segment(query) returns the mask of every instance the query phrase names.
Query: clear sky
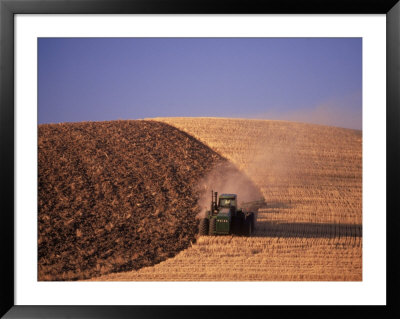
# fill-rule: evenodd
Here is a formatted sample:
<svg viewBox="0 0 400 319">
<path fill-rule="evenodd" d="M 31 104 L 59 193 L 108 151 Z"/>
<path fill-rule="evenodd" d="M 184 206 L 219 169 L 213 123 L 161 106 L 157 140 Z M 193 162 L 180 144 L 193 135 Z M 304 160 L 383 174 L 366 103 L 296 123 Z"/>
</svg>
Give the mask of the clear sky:
<svg viewBox="0 0 400 319">
<path fill-rule="evenodd" d="M 155 117 L 227 117 L 288 120 L 338 126 L 358 129 L 362 129 L 362 38 L 356 38 L 49 38 L 40 38 L 38 48 L 38 119 L 39 123 L 48 123 L 150 118 Z"/>
</svg>

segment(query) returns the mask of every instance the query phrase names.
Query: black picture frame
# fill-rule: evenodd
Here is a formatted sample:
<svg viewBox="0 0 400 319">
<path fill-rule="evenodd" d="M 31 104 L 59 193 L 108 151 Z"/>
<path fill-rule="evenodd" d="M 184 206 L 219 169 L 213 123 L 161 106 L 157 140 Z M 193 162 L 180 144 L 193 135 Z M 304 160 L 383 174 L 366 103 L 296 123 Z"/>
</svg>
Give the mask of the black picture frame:
<svg viewBox="0 0 400 319">
<path fill-rule="evenodd" d="M 399 276 L 397 257 L 399 256 L 397 227 L 398 221 L 397 181 L 399 176 L 397 166 L 399 162 L 400 112 L 400 60 L 400 3 L 396 0 L 311 0 L 229 1 L 135 0 L 131 1 L 127 0 L 0 0 L 1 49 L 0 54 L 1 65 L 0 88 L 0 138 L 1 228 L 0 235 L 1 249 L 0 314 L 6 318 L 138 318 L 189 317 L 193 318 L 206 317 L 242 317 L 256 316 L 283 317 L 290 316 L 303 317 L 332 316 L 339 318 L 370 316 L 377 318 L 399 318 L 398 296 Z M 113 14 L 128 13 L 143 14 L 147 13 L 158 14 L 299 14 L 385 14 L 387 23 L 387 94 L 386 117 L 387 194 L 386 211 L 387 225 L 387 306 L 189 306 L 171 306 L 23 306 L 14 304 L 14 166 L 14 14 L 61 14 Z"/>
</svg>

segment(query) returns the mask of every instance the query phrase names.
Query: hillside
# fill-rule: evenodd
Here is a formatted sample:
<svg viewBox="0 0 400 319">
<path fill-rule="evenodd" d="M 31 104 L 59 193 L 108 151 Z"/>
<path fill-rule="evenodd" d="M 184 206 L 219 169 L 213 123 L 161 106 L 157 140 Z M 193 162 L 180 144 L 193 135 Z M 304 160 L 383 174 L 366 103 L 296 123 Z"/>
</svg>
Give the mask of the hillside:
<svg viewBox="0 0 400 319">
<path fill-rule="evenodd" d="M 38 280 L 72 280 L 89 278 L 110 273 L 130 270 L 152 265 L 172 257 L 195 241 L 198 221 L 196 217 L 200 212 L 197 202 L 201 193 L 196 187 L 201 179 L 216 165 L 225 165 L 232 174 L 242 175 L 222 157 L 189 135 L 164 123 L 151 121 L 113 121 L 38 125 Z M 242 180 L 252 188 L 251 182 L 243 176 Z"/>
<path fill-rule="evenodd" d="M 256 230 L 253 237 L 247 238 L 231 236 L 201 237 L 191 246 L 174 257 L 152 267 L 100 277 L 94 280 L 181 280 L 206 281 L 213 280 L 332 281 L 362 281 L 362 131 L 316 125 L 279 121 L 210 118 L 158 118 L 154 121 L 168 123 L 189 134 L 235 164 L 242 172 L 249 176 L 268 203 L 267 208 L 259 210 Z M 221 269 L 230 269 L 221 276 Z M 228 190 L 216 187 L 219 192 Z"/>
</svg>

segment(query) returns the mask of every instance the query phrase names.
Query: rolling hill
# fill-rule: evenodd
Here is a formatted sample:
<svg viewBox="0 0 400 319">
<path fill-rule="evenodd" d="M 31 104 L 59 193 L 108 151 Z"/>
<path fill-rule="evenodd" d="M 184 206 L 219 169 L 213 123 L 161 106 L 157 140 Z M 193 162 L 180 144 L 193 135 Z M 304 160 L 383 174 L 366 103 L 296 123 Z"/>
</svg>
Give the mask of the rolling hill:
<svg viewBox="0 0 400 319">
<path fill-rule="evenodd" d="M 245 174 L 250 177 L 268 203 L 268 207 L 258 211 L 258 219 L 255 234 L 249 238 L 229 236 L 212 237 L 206 236 L 199 238 L 196 243 L 176 256 L 152 267 L 101 277 L 95 280 L 121 280 L 224 281 L 358 281 L 362 280 L 362 131 L 317 125 L 279 121 L 209 118 L 158 118 L 153 120 L 168 123 L 193 136 L 232 162 Z M 217 189 L 221 192 L 229 192 L 229 189 Z M 221 276 L 221 268 L 226 270 Z"/>
<path fill-rule="evenodd" d="M 357 281 L 362 280 L 362 131 L 316 125 L 279 121 L 213 118 L 157 118 L 145 120 L 39 125 L 39 214 L 38 224 L 39 280 L 68 280 L 83 279 L 113 281 L 203 281 L 270 280 L 289 281 Z M 209 193 L 211 189 L 221 192 L 238 194 L 239 202 L 264 197 L 268 206 L 259 210 L 255 232 L 252 237 L 222 236 L 197 236 L 198 217 L 209 206 Z M 222 277 L 220 269 L 229 269 Z"/>
</svg>

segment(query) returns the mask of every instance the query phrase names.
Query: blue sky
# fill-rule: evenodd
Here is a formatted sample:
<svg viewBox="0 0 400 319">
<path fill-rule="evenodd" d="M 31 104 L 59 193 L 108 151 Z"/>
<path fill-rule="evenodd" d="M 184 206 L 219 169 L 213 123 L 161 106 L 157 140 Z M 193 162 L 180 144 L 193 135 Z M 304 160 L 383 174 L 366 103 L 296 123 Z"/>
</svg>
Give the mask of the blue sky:
<svg viewBox="0 0 400 319">
<path fill-rule="evenodd" d="M 38 44 L 38 119 L 39 123 L 49 123 L 109 120 L 185 116 L 248 118 L 287 120 L 362 129 L 362 38 L 40 38 Z"/>
</svg>

